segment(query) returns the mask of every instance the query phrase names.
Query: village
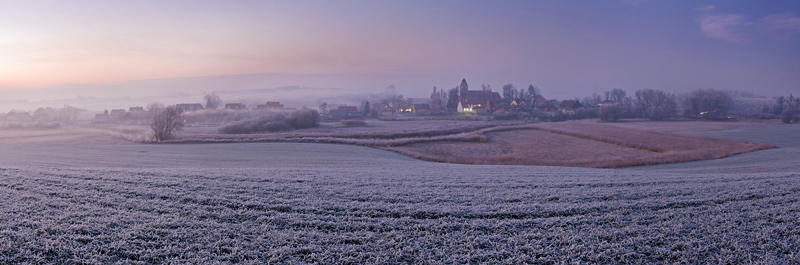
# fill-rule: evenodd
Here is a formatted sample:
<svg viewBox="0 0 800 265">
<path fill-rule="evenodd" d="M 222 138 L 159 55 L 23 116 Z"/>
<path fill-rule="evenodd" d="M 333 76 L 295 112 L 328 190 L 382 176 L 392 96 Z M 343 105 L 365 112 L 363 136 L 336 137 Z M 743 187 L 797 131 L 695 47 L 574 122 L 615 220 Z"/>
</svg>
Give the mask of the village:
<svg viewBox="0 0 800 265">
<path fill-rule="evenodd" d="M 476 90 L 469 90 L 469 86 L 464 78 L 459 86 L 449 91 L 433 91 L 430 101 L 423 103 L 414 103 L 410 100 L 403 100 L 402 96 L 383 99 L 372 103 L 365 101 L 360 106 L 322 103 L 318 108 L 321 122 L 332 122 L 346 120 L 371 118 L 380 119 L 391 119 L 401 117 L 435 117 L 444 119 L 468 116 L 479 119 L 509 119 L 513 118 L 548 121 L 579 118 L 583 118 L 584 112 L 595 113 L 603 106 L 614 104 L 608 99 L 586 107 L 577 99 L 559 101 L 555 99 L 548 100 L 538 92 L 538 88 L 532 86 L 525 90 L 506 89 L 504 96 L 490 89 Z M 243 116 L 265 114 L 286 114 L 299 110 L 296 108 L 286 107 L 278 101 L 269 101 L 249 107 L 242 103 L 229 103 L 221 104 L 221 99 L 215 94 L 206 96 L 206 105 L 199 103 L 184 103 L 174 105 L 183 112 L 182 118 L 184 123 L 188 125 L 195 123 L 219 123 L 238 119 Z M 94 116 L 91 123 L 98 124 L 114 123 L 131 124 L 145 123 L 151 115 L 150 107 L 156 111 L 164 106 L 153 105 L 147 108 L 138 106 L 121 109 L 107 110 Z"/>
<path fill-rule="evenodd" d="M 482 85 L 480 90 L 471 90 L 465 78 L 459 85 L 448 90 L 433 88 L 430 98 L 418 103 L 393 91 L 387 93 L 379 100 L 364 100 L 359 104 L 330 102 L 323 102 L 316 108 L 286 106 L 278 101 L 267 101 L 262 104 L 249 105 L 239 102 L 226 103 L 214 92 L 203 97 L 205 103 L 183 103 L 172 105 L 181 112 L 180 120 L 184 126 L 216 126 L 243 119 L 267 115 L 287 115 L 302 110 L 315 110 L 318 114 L 318 122 L 327 123 L 349 120 L 487 120 L 516 120 L 534 122 L 543 122 L 586 119 L 599 119 L 603 121 L 613 122 L 623 119 L 637 119 L 664 120 L 681 117 L 714 120 L 737 119 L 782 119 L 786 124 L 796 120 L 795 110 L 800 108 L 800 100 L 791 94 L 787 97 L 782 96 L 769 99 L 753 93 L 708 89 L 699 89 L 687 94 L 677 95 L 659 90 L 646 89 L 638 90 L 630 95 L 624 90 L 616 88 L 602 93 L 595 93 L 587 97 L 561 100 L 547 99 L 539 88 L 532 85 L 519 89 L 510 84 L 504 85 L 500 92 L 493 91 L 490 86 Z M 63 109 L 39 108 L 31 113 L 13 110 L 2 116 L 7 128 L 9 123 L 44 122 L 55 122 L 72 123 L 80 120 L 94 124 L 114 124 L 147 125 L 150 118 L 164 110 L 166 106 L 156 103 L 148 105 L 106 110 L 101 113 L 86 113 L 90 111 L 66 105 Z"/>
</svg>

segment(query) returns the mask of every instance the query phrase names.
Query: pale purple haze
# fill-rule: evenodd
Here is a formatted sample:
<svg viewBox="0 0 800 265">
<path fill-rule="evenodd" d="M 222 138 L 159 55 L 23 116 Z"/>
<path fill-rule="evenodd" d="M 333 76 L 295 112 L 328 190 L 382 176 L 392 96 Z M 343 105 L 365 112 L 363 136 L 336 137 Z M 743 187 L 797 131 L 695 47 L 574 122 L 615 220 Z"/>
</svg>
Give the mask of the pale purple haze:
<svg viewBox="0 0 800 265">
<path fill-rule="evenodd" d="M 548 98 L 573 98 L 620 87 L 629 91 L 651 87 L 677 93 L 699 88 L 746 90 L 769 96 L 800 91 L 800 2 L 794 1 L 623 1 L 505 1 L 501 2 L 449 1 L 266 1 L 0 1 L 0 99 L 58 100 L 80 96 L 107 97 L 163 96 L 178 92 L 196 95 L 218 91 L 295 86 L 314 88 L 340 88 L 374 93 L 393 83 L 406 97 L 427 97 L 433 87 L 452 88 L 464 77 L 474 87 L 490 83 L 494 89 L 511 82 L 519 87 L 537 85 Z"/>
</svg>

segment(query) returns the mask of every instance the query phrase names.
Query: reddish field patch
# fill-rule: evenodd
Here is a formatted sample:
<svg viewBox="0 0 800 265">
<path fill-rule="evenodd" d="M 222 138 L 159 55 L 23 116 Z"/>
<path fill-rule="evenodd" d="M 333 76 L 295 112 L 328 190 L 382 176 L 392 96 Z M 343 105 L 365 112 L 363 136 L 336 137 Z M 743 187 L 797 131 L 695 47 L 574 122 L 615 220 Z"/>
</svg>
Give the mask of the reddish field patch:
<svg viewBox="0 0 800 265">
<path fill-rule="evenodd" d="M 703 137 L 679 135 L 661 132 L 628 128 L 599 123 L 594 124 L 580 123 L 551 123 L 546 124 L 498 127 L 477 131 L 476 134 L 484 134 L 487 138 L 486 143 L 474 142 L 431 141 L 387 148 L 389 150 L 426 160 L 454 163 L 481 164 L 533 165 L 593 167 L 607 168 L 659 164 L 714 159 L 775 147 L 770 145 L 725 140 Z"/>
</svg>

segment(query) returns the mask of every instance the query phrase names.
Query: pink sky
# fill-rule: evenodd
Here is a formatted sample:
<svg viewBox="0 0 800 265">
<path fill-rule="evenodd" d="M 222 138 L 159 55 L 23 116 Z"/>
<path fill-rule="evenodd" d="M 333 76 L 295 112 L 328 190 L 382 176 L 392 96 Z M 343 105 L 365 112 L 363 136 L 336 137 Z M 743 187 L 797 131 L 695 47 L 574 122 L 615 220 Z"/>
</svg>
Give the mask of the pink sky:
<svg viewBox="0 0 800 265">
<path fill-rule="evenodd" d="M 486 83 L 499 88 L 503 83 L 534 84 L 546 90 L 573 91 L 578 95 L 619 87 L 630 90 L 645 88 L 684 90 L 709 87 L 781 93 L 798 89 L 800 82 L 800 11 L 794 1 L 775 2 L 770 5 L 753 2 L 702 1 L 698 3 L 676 3 L 669 1 L 540 2 L 400 1 L 396 2 L 374 1 L 268 1 L 211 2 L 207 1 L 0 1 L 0 90 L 30 89 L 70 84 L 105 84 L 147 79 L 261 73 L 319 74 L 356 74 L 439 75 L 442 81 L 385 80 L 385 84 L 407 83 L 421 95 L 434 86 L 445 87 L 455 86 L 454 76 L 465 77 L 475 86 Z M 331 87 L 348 87 L 347 83 L 334 83 Z"/>
</svg>

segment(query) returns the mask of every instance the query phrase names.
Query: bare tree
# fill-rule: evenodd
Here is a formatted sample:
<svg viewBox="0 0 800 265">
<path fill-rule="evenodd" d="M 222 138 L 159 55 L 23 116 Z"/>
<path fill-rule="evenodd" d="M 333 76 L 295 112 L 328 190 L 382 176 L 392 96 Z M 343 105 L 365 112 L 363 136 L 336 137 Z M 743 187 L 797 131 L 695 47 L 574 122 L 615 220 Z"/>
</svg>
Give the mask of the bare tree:
<svg viewBox="0 0 800 265">
<path fill-rule="evenodd" d="M 728 92 L 726 91 L 710 89 L 699 89 L 691 92 L 683 101 L 685 115 L 691 117 L 698 117 L 712 119 L 716 119 L 725 116 L 728 110 L 733 106 L 733 102 Z"/>
<path fill-rule="evenodd" d="M 504 85 L 502 88 L 503 97 L 502 99 L 503 109 L 508 109 L 513 99 L 516 98 L 517 91 L 511 83 Z"/>
<path fill-rule="evenodd" d="M 446 90 L 439 90 L 438 91 L 436 87 L 433 87 L 433 92 L 431 95 L 431 109 L 434 111 L 440 111 L 445 108 L 446 105 L 448 101 L 448 94 Z"/>
<path fill-rule="evenodd" d="M 528 88 L 528 94 L 531 98 L 530 102 L 531 107 L 536 107 L 538 103 L 538 96 L 540 95 L 540 91 L 535 85 L 534 87 L 531 83 Z"/>
<path fill-rule="evenodd" d="M 626 92 L 625 90 L 615 88 L 608 92 L 607 93 L 607 99 L 613 102 L 619 102 L 625 98 L 627 93 Z"/>
<path fill-rule="evenodd" d="M 212 92 L 211 94 L 208 94 L 204 96 L 204 100 L 206 101 L 206 108 L 209 109 L 215 109 L 221 106 L 222 105 L 222 101 L 221 99 L 216 93 Z"/>
<path fill-rule="evenodd" d="M 175 131 L 182 129 L 183 125 L 182 116 L 182 110 L 173 106 L 168 106 L 162 110 L 152 104 L 153 108 L 150 108 L 151 115 L 149 119 L 149 125 L 154 137 L 155 141 L 159 142 L 170 139 Z"/>
<path fill-rule="evenodd" d="M 638 112 L 644 117 L 655 120 L 667 119 L 676 114 L 678 109 L 676 98 L 673 94 L 659 90 L 647 89 L 635 91 L 636 100 L 638 107 Z M 626 94 L 623 90 L 618 90 L 616 94 L 617 96 Z M 624 95 L 622 98 L 619 98 L 620 101 L 625 99 Z M 608 94 L 614 94 L 616 93 L 610 92 Z"/>
</svg>

